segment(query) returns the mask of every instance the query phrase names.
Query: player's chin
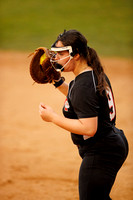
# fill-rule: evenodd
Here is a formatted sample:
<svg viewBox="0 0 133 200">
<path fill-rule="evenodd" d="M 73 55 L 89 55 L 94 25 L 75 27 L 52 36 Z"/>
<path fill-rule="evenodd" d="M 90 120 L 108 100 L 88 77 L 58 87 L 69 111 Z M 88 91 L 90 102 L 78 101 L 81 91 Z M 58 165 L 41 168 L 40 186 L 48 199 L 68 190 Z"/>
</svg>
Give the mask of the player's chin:
<svg viewBox="0 0 133 200">
<path fill-rule="evenodd" d="M 63 72 L 69 72 L 69 68 L 68 70 L 66 66 L 63 70 Z"/>
<path fill-rule="evenodd" d="M 67 66 L 65 66 L 63 72 L 71 72 L 72 71 L 71 67 Z"/>
</svg>

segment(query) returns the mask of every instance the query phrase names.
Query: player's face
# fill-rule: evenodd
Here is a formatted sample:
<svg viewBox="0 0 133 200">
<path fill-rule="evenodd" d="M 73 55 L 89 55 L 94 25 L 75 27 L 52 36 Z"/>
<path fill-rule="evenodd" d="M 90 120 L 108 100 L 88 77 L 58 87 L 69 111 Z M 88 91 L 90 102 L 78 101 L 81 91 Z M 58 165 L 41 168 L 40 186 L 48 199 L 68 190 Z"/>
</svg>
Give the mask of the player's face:
<svg viewBox="0 0 133 200">
<path fill-rule="evenodd" d="M 73 62 L 70 62 L 74 59 L 70 60 L 70 56 L 69 51 L 65 50 L 66 51 L 58 51 L 56 54 L 55 61 L 56 59 L 58 63 L 63 66 L 65 65 L 64 70 L 64 72 L 72 71 L 72 68 L 71 63 Z M 56 47 L 63 47 L 64 46 L 61 41 L 59 41 L 56 43 Z"/>
</svg>

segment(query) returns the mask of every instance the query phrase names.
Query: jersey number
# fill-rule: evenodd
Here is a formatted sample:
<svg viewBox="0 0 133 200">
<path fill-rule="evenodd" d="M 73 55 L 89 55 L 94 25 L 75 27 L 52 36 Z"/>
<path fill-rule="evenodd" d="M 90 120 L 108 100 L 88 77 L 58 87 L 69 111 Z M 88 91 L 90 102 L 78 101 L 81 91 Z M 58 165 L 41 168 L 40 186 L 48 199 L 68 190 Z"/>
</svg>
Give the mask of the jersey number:
<svg viewBox="0 0 133 200">
<path fill-rule="evenodd" d="M 109 88 L 106 90 L 108 98 L 108 103 L 110 111 L 109 116 L 110 114 L 110 120 L 112 121 L 114 118 L 116 113 L 115 108 L 114 100 L 113 95 L 110 89 Z"/>
</svg>

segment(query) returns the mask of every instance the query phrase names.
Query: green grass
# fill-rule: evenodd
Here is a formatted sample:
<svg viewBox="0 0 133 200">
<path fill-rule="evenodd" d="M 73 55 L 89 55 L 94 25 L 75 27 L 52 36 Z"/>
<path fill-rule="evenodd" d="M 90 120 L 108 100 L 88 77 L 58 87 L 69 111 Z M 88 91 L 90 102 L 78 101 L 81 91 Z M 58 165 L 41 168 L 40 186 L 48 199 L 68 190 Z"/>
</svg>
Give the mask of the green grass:
<svg viewBox="0 0 133 200">
<path fill-rule="evenodd" d="M 105 0 L 107 1 L 99 0 L 37 0 L 0 0 L 0 49 L 9 50 L 25 50 L 32 51 L 36 48 L 40 46 L 46 46 L 49 48 L 55 40 L 59 33 L 63 32 L 63 30 L 76 29 L 80 31 L 85 35 L 88 40 L 88 45 L 96 49 L 99 54 L 103 56 L 109 56 L 132 57 L 133 55 L 133 10 L 133 0 Z"/>
</svg>

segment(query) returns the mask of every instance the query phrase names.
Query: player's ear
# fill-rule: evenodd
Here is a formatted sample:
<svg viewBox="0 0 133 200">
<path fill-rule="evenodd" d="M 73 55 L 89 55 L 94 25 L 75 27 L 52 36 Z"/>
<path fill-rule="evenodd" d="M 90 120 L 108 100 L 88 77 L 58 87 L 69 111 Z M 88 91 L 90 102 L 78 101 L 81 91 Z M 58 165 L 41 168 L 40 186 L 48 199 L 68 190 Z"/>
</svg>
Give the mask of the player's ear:
<svg viewBox="0 0 133 200">
<path fill-rule="evenodd" d="M 77 61 L 80 57 L 81 56 L 77 53 L 78 54 L 75 54 L 73 58 Z"/>
</svg>

